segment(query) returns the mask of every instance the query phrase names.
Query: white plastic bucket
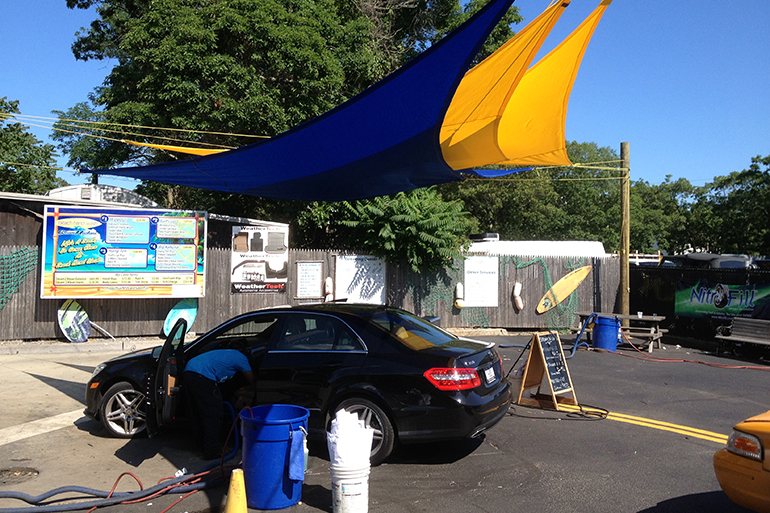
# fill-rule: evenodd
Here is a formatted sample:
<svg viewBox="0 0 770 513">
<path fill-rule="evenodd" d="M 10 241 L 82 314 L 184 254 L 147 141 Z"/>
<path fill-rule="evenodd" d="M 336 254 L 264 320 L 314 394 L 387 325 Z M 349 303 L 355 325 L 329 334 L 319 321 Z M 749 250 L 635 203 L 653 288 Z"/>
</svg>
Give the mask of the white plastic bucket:
<svg viewBox="0 0 770 513">
<path fill-rule="evenodd" d="M 333 513 L 368 513 L 368 478 L 370 471 L 370 467 L 347 468 L 343 466 L 332 465 L 330 468 L 332 480 Z"/>
</svg>

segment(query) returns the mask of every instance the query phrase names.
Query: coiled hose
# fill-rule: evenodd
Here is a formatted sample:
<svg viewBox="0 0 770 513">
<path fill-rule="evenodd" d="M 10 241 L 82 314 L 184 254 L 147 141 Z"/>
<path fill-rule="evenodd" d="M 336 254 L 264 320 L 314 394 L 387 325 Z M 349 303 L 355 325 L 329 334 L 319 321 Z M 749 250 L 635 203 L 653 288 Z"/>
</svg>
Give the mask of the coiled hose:
<svg viewBox="0 0 770 513">
<path fill-rule="evenodd" d="M 235 436 L 233 450 L 220 461 L 213 462 L 205 466 L 195 474 L 188 474 L 165 480 L 153 487 L 132 492 L 111 492 L 79 486 L 65 486 L 34 496 L 22 492 L 0 491 L 0 499 L 17 499 L 35 505 L 11 508 L 0 508 L 0 513 L 27 513 L 34 512 L 45 513 L 73 511 L 104 507 L 126 502 L 135 502 L 152 495 L 169 493 L 170 492 L 183 494 L 207 488 L 219 486 L 224 480 L 225 476 L 220 477 L 212 480 L 180 486 L 175 486 L 186 481 L 194 479 L 227 461 L 234 457 L 240 448 L 240 436 L 238 424 L 234 409 L 230 402 L 224 402 L 233 422 Z M 39 505 L 48 499 L 64 493 L 77 493 L 87 496 L 98 497 L 98 499 L 84 502 Z"/>
</svg>

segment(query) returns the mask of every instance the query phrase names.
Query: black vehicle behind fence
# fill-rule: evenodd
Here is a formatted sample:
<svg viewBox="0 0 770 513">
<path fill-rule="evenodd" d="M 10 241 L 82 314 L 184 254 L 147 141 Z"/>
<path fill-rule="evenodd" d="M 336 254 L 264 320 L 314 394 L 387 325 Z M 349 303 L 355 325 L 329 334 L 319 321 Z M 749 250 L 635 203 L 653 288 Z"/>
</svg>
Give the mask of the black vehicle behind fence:
<svg viewBox="0 0 770 513">
<path fill-rule="evenodd" d="M 208 350 L 232 348 L 246 351 L 256 378 L 254 387 L 238 377 L 227 383 L 225 398 L 237 408 L 265 404 L 292 404 L 310 409 L 310 435 L 322 436 L 335 412 L 343 408 L 357 413 L 375 432 L 371 458 L 373 465 L 382 462 L 391 452 L 395 444 L 456 439 L 477 436 L 500 421 L 508 409 L 512 391 L 503 374 L 502 361 L 493 344 L 456 337 L 425 320 L 402 310 L 376 305 L 322 304 L 261 310 L 235 317 L 191 342 L 184 343 L 185 321 L 177 323 L 164 346 L 119 357 L 97 366 L 86 388 L 86 415 L 100 420 L 111 436 L 128 438 L 146 432 L 150 437 L 176 419 L 184 417 L 183 404 L 184 384 L 181 379 L 186 361 Z"/>
</svg>

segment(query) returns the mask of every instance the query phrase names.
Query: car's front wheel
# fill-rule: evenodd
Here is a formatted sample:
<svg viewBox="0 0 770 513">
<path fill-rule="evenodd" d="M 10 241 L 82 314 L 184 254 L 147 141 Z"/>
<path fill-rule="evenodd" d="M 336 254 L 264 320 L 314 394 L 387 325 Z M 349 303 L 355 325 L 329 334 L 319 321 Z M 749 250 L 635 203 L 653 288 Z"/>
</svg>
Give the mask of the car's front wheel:
<svg viewBox="0 0 770 513">
<path fill-rule="evenodd" d="M 360 398 L 352 398 L 342 401 L 337 407 L 335 412 L 344 409 L 349 412 L 357 414 L 360 420 L 364 421 L 366 427 L 371 428 L 374 432 L 370 458 L 370 462 L 373 466 L 378 465 L 384 461 L 391 453 L 394 447 L 395 441 L 395 435 L 393 427 L 389 418 L 385 412 L 376 404 L 366 399 Z"/>
<path fill-rule="evenodd" d="M 100 408 L 100 418 L 103 425 L 111 436 L 119 438 L 130 438 L 146 430 L 146 415 L 144 409 L 144 394 L 136 390 L 130 383 L 121 382 L 110 387 L 103 397 Z"/>
</svg>

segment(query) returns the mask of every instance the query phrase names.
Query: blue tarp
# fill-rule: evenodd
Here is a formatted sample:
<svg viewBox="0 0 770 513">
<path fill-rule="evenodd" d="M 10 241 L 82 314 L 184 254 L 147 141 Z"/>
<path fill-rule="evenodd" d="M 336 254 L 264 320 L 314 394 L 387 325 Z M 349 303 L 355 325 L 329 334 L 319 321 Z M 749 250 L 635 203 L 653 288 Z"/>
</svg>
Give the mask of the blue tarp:
<svg viewBox="0 0 770 513">
<path fill-rule="evenodd" d="M 281 199 L 333 201 L 369 198 L 459 180 L 462 176 L 445 164 L 439 143 L 439 133 L 446 110 L 460 81 L 491 31 L 514 0 L 491 0 L 486 6 L 459 28 L 403 67 L 350 100 L 323 115 L 268 140 L 215 155 L 140 167 L 92 170 L 86 172 L 121 176 L 233 193 Z"/>
</svg>

